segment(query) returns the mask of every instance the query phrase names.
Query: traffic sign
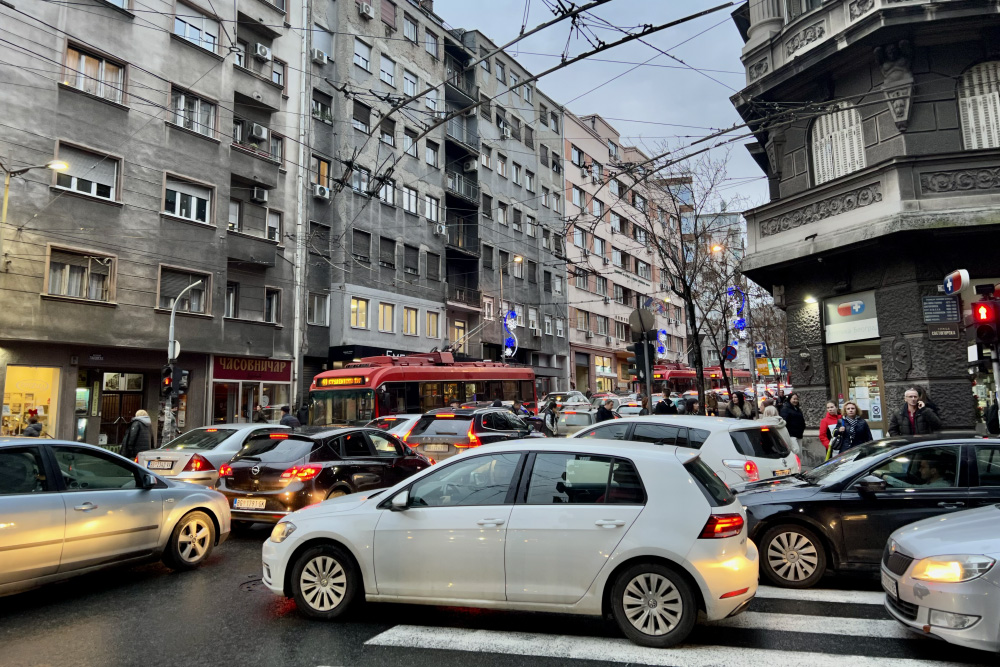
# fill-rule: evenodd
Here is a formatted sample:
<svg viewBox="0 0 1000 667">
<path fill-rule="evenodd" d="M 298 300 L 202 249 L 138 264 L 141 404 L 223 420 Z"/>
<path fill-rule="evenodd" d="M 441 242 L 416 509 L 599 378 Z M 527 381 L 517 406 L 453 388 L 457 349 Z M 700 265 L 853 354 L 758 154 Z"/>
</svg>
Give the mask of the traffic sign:
<svg viewBox="0 0 1000 667">
<path fill-rule="evenodd" d="M 730 345 L 725 348 L 724 352 L 724 356 L 727 361 L 734 361 L 737 357 L 738 353 L 736 347 Z"/>
<path fill-rule="evenodd" d="M 967 270 L 961 269 L 953 272 L 947 275 L 943 282 L 945 293 L 949 295 L 957 293 L 970 284 L 970 278 Z"/>
<path fill-rule="evenodd" d="M 768 353 L 767 346 L 765 342 L 758 342 L 754 344 L 755 348 L 755 357 L 760 358 L 769 356 Z"/>
</svg>

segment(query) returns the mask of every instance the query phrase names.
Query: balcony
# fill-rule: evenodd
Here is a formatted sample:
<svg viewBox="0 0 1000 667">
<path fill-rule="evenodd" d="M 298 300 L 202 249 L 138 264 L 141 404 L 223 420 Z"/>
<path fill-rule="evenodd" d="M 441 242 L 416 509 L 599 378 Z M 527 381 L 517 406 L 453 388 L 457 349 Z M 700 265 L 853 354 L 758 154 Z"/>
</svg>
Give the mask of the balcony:
<svg viewBox="0 0 1000 667">
<path fill-rule="evenodd" d="M 233 142 L 230 154 L 230 170 L 234 178 L 252 187 L 263 187 L 269 189 L 277 188 L 279 172 L 279 163 L 271 156 L 266 147 L 260 145 L 246 144 Z"/>
<path fill-rule="evenodd" d="M 482 294 L 480 290 L 465 286 L 460 285 L 456 285 L 449 283 L 447 286 L 447 298 L 449 302 L 469 306 L 476 310 L 481 310 Z"/>
<path fill-rule="evenodd" d="M 480 140 L 478 134 L 471 129 L 470 125 L 465 118 L 460 116 L 450 119 L 447 123 L 446 127 L 447 131 L 447 137 L 457 142 L 471 152 L 478 154 L 480 150 Z M 453 110 L 449 109 L 450 114 Z"/>
<path fill-rule="evenodd" d="M 460 92 L 473 102 L 478 101 L 476 97 L 477 93 L 477 87 L 475 83 L 475 71 L 471 71 L 471 76 L 465 72 L 465 67 L 451 57 L 445 59 L 446 71 L 446 82 L 448 86 Z"/>
<path fill-rule="evenodd" d="M 277 112 L 281 110 L 282 92 L 282 87 L 262 75 L 238 65 L 233 65 L 234 77 L 234 102 L 242 104 L 247 104 L 260 111 Z"/>
<path fill-rule="evenodd" d="M 455 216 L 449 216 L 447 220 L 448 236 L 447 241 L 447 245 L 478 257 L 480 253 L 478 226 L 476 222 Z"/>
<path fill-rule="evenodd" d="M 262 268 L 273 268 L 276 264 L 278 243 L 256 235 L 250 230 L 240 232 L 230 231 L 227 235 L 227 258 L 231 261 Z"/>
<path fill-rule="evenodd" d="M 480 202 L 480 189 L 477 182 L 471 180 L 455 172 L 448 171 L 447 174 L 447 191 L 464 198 L 478 205 Z"/>
</svg>

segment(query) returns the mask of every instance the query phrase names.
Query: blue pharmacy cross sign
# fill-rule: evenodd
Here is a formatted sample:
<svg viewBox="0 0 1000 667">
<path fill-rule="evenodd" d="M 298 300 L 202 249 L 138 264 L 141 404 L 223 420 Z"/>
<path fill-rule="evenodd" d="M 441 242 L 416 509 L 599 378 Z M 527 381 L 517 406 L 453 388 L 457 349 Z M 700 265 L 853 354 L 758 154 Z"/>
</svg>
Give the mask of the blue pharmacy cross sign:
<svg viewBox="0 0 1000 667">
<path fill-rule="evenodd" d="M 755 351 L 754 352 L 756 358 L 764 358 L 768 357 L 768 353 L 767 346 L 765 342 L 758 342 L 754 344 Z"/>
<path fill-rule="evenodd" d="M 724 352 L 724 356 L 727 361 L 734 361 L 736 358 L 738 353 L 736 347 L 730 345 L 725 348 Z"/>
</svg>

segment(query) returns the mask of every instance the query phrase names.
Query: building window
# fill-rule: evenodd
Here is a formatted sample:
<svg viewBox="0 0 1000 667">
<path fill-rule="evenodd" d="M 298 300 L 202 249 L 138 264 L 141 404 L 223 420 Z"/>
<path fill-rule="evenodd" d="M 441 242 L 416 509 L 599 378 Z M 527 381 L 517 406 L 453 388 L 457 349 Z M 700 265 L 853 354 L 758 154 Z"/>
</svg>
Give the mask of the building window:
<svg viewBox="0 0 1000 667">
<path fill-rule="evenodd" d="M 524 316 L 524 306 L 521 304 L 514 304 L 514 310 L 516 318 L 516 322 L 518 327 L 525 327 Z"/>
<path fill-rule="evenodd" d="M 439 254 L 427 252 L 426 255 L 427 275 L 428 281 L 440 281 L 440 268 L 441 258 Z"/>
<path fill-rule="evenodd" d="M 636 262 L 636 272 L 638 276 L 647 280 L 651 280 L 651 266 L 647 263 L 637 259 Z"/>
<path fill-rule="evenodd" d="M 240 232 L 242 228 L 242 201 L 235 199 L 231 199 L 229 204 L 228 215 L 228 231 Z"/>
<path fill-rule="evenodd" d="M 553 290 L 554 294 L 563 294 L 563 278 L 560 276 L 554 276 L 553 283 Z"/>
<path fill-rule="evenodd" d="M 513 211 L 512 225 L 512 229 L 517 232 L 522 232 L 522 210 L 515 208 Z"/>
<path fill-rule="evenodd" d="M 331 163 L 327 160 L 314 155 L 311 157 L 310 170 L 310 183 L 314 185 L 321 185 L 328 188 L 330 187 L 330 171 Z"/>
<path fill-rule="evenodd" d="M 542 187 L 541 202 L 542 207 L 549 207 L 549 202 L 550 192 L 548 188 Z"/>
<path fill-rule="evenodd" d="M 371 67 L 370 63 L 372 52 L 371 47 L 358 39 L 355 40 L 353 63 L 367 71 L 371 72 Z"/>
<path fill-rule="evenodd" d="M 380 79 L 384 82 L 393 87 L 395 87 L 395 63 L 390 59 L 383 55 L 382 54 L 380 62 Z"/>
<path fill-rule="evenodd" d="M 552 131 L 558 133 L 559 131 L 559 118 L 556 112 L 550 112 L 549 126 Z"/>
<path fill-rule="evenodd" d="M 418 335 L 418 309 L 408 307 L 404 307 L 403 312 L 403 335 Z"/>
<path fill-rule="evenodd" d="M 545 315 L 543 319 L 544 333 L 547 335 L 553 335 L 553 318 L 549 315 Z"/>
<path fill-rule="evenodd" d="M 823 0 L 786 0 L 788 21 L 792 21 L 799 16 L 821 6 Z"/>
<path fill-rule="evenodd" d="M 578 227 L 573 229 L 574 246 L 581 248 L 586 248 L 586 234 L 584 230 Z"/>
<path fill-rule="evenodd" d="M 428 221 L 436 223 L 440 221 L 440 203 L 439 199 L 425 194 L 425 202 L 426 214 L 425 216 Z"/>
<path fill-rule="evenodd" d="M 523 98 L 525 102 L 530 104 L 532 101 L 533 91 L 531 87 L 526 84 L 523 88 Z"/>
<path fill-rule="evenodd" d="M 370 263 L 371 241 L 371 234 L 362 230 L 354 229 L 352 240 L 352 254 L 354 258 L 363 263 Z"/>
<path fill-rule="evenodd" d="M 537 224 L 535 218 L 531 216 L 527 216 L 526 229 L 527 236 L 533 238 L 537 237 Z"/>
<path fill-rule="evenodd" d="M 309 221 L 309 235 L 307 241 L 310 252 L 326 257 L 330 257 L 331 231 L 329 226 L 313 221 Z M 357 239 L 358 233 L 366 234 L 355 229 L 354 239 Z"/>
<path fill-rule="evenodd" d="M 432 57 L 437 58 L 438 56 L 438 39 L 437 35 L 430 31 L 425 31 L 425 49 Z"/>
<path fill-rule="evenodd" d="M 523 279 L 523 269 L 524 265 L 523 262 L 510 262 L 511 273 L 514 277 L 519 279 Z"/>
<path fill-rule="evenodd" d="M 571 162 L 575 165 L 579 167 L 585 167 L 585 155 L 583 151 L 574 145 L 571 145 Z"/>
<path fill-rule="evenodd" d="M 848 108 L 820 116 L 814 122 L 811 130 L 812 156 L 814 175 L 814 183 L 818 185 L 864 168 L 866 164 L 861 118 L 857 108 Z"/>
<path fill-rule="evenodd" d="M 311 109 L 312 117 L 325 123 L 332 124 L 333 118 L 331 107 L 331 97 L 319 91 L 314 90 L 311 103 Z"/>
<path fill-rule="evenodd" d="M 107 60 L 102 57 L 90 54 L 74 47 L 69 47 L 67 51 L 66 72 L 64 83 L 87 93 L 115 102 L 121 103 L 123 98 L 124 78 L 124 66 Z"/>
<path fill-rule="evenodd" d="M 591 205 L 591 212 L 594 217 L 599 219 L 603 217 L 604 213 L 604 205 L 601 201 L 596 198 L 592 198 Z"/>
<path fill-rule="evenodd" d="M 381 185 L 379 193 L 379 198 L 383 203 L 395 206 L 395 182 L 391 179 L 386 179 Z"/>
<path fill-rule="evenodd" d="M 415 275 L 419 275 L 419 248 L 407 245 L 404 245 L 404 273 Z"/>
<path fill-rule="evenodd" d="M 507 178 L 508 176 L 507 158 L 503 155 L 498 153 L 496 162 L 497 168 L 497 172 L 501 177 Z"/>
<path fill-rule="evenodd" d="M 576 329 L 581 331 L 585 331 L 589 330 L 589 313 L 585 311 L 581 310 L 576 310 Z"/>
<path fill-rule="evenodd" d="M 494 250 L 492 246 L 484 243 L 481 247 L 482 261 L 483 269 L 487 269 L 492 270 L 494 267 Z"/>
<path fill-rule="evenodd" d="M 586 209 L 586 196 L 584 191 L 579 187 L 574 185 L 572 188 L 572 203 L 580 208 L 584 210 Z"/>
<path fill-rule="evenodd" d="M 404 94 L 408 97 L 416 96 L 417 90 L 418 80 L 417 76 L 408 70 L 404 70 Z"/>
<path fill-rule="evenodd" d="M 355 100 L 353 107 L 352 123 L 353 127 L 366 133 L 370 131 L 371 108 Z"/>
<path fill-rule="evenodd" d="M 525 186 L 528 192 L 535 193 L 535 174 L 530 171 L 525 171 Z"/>
<path fill-rule="evenodd" d="M 417 23 L 410 17 L 404 14 L 403 24 L 404 28 L 403 33 L 404 33 L 404 37 L 412 42 L 417 42 L 418 36 L 418 30 Z"/>
<path fill-rule="evenodd" d="M 404 129 L 403 143 L 404 153 L 413 157 L 417 157 L 417 134 L 415 131 L 408 129 Z"/>
<path fill-rule="evenodd" d="M 426 318 L 426 337 L 431 338 L 438 338 L 439 334 L 439 313 L 428 311 Z"/>
<path fill-rule="evenodd" d="M 601 296 L 608 296 L 608 282 L 606 277 L 596 276 L 596 293 Z"/>
<path fill-rule="evenodd" d="M 391 28 L 395 30 L 396 22 L 396 6 L 388 0 L 381 0 L 381 21 Z"/>
<path fill-rule="evenodd" d="M 496 60 L 495 72 L 497 80 L 502 83 L 505 83 L 505 69 L 503 64 Z"/>
<path fill-rule="evenodd" d="M 211 137 L 214 131 L 216 112 L 216 105 L 186 91 L 177 89 L 171 89 L 172 106 L 174 113 L 174 122 L 180 126 Z"/>
<path fill-rule="evenodd" d="M 210 188 L 190 182 L 168 177 L 166 181 L 164 212 L 168 214 L 189 220 L 208 224 L 210 220 L 212 193 Z"/>
<path fill-rule="evenodd" d="M 380 266 L 391 269 L 395 269 L 396 255 L 396 240 L 391 238 L 380 237 Z"/>
<path fill-rule="evenodd" d="M 369 194 L 369 186 L 370 172 L 364 168 L 355 166 L 352 170 L 351 175 L 351 185 L 353 190 L 361 194 Z"/>
<path fill-rule="evenodd" d="M 278 135 L 273 132 L 270 132 L 270 154 L 272 158 L 279 163 L 279 168 L 284 168 L 284 137 Z"/>
<path fill-rule="evenodd" d="M 593 252 L 599 256 L 604 257 L 606 252 L 606 244 L 605 240 L 595 235 L 593 238 Z"/>
<path fill-rule="evenodd" d="M 648 241 L 648 235 L 647 230 L 643 228 L 638 225 L 633 225 L 633 238 L 641 244 L 645 245 Z"/>
<path fill-rule="evenodd" d="M 492 297 L 488 297 L 484 296 L 483 301 L 483 316 L 484 320 L 491 321 L 494 319 L 494 300 Z"/>
<path fill-rule="evenodd" d="M 108 200 L 116 200 L 119 163 L 118 159 L 61 144 L 59 148 L 59 158 L 69 164 L 68 169 L 56 173 L 56 187 Z"/>
<path fill-rule="evenodd" d="M 527 275 L 528 282 L 533 284 L 537 284 L 537 269 L 538 265 L 536 261 L 526 260 L 528 277 Z"/>
<path fill-rule="evenodd" d="M 227 282 L 224 309 L 224 318 L 238 318 L 239 314 L 239 284 L 235 282 Z"/>
<path fill-rule="evenodd" d="M 492 111 L 491 98 L 487 95 L 480 93 L 480 99 L 479 112 L 481 117 L 489 121 L 492 116 Z"/>
<path fill-rule="evenodd" d="M 384 303 L 379 303 L 379 331 L 384 332 L 394 332 L 394 304 Z"/>
<path fill-rule="evenodd" d="M 379 126 L 379 133 L 380 141 L 388 146 L 395 147 L 395 122 L 390 119 L 383 119 Z"/>
<path fill-rule="evenodd" d="M 513 165 L 513 182 L 517 185 L 522 185 L 522 166 L 515 162 Z"/>
<path fill-rule="evenodd" d="M 484 147 L 481 153 L 481 162 L 482 166 L 488 169 L 492 169 L 492 149 Z"/>
<path fill-rule="evenodd" d="M 112 278 L 114 274 L 114 257 L 98 255 L 65 249 L 51 248 L 49 256 L 48 276 L 46 293 L 50 295 L 64 296 L 103 302 L 113 301 L 112 288 Z"/>
<path fill-rule="evenodd" d="M 176 305 L 179 312 L 202 313 L 207 312 L 206 295 L 210 294 L 209 285 L 210 277 L 205 274 L 199 274 L 165 268 L 161 268 L 160 275 L 159 300 L 159 307 L 163 309 L 172 309 L 179 294 L 189 286 L 200 281 L 201 284 L 185 292 Z"/>
<path fill-rule="evenodd" d="M 543 271 L 543 290 L 548 293 L 552 293 L 552 273 L 549 271 Z"/>
<path fill-rule="evenodd" d="M 620 285 L 615 284 L 613 287 L 613 291 L 614 301 L 620 304 L 624 304 L 624 288 Z"/>
<path fill-rule="evenodd" d="M 965 148 L 971 150 L 1000 147 L 1000 77 L 1000 61 L 988 61 L 976 65 L 966 71 L 960 79 L 958 90 L 960 117 Z"/>
<path fill-rule="evenodd" d="M 575 287 L 579 289 L 588 290 L 589 286 L 589 273 L 585 270 L 577 269 L 575 276 Z"/>
<path fill-rule="evenodd" d="M 633 192 L 633 206 L 639 211 L 646 214 L 648 206 L 647 200 L 642 196 L 637 193 Z"/>
<path fill-rule="evenodd" d="M 482 193 L 482 204 L 481 208 L 483 217 L 487 219 L 492 219 L 493 215 L 493 198 L 489 195 Z"/>
<path fill-rule="evenodd" d="M 552 196 L 552 210 L 557 213 L 561 212 L 561 196 L 553 191 Z"/>
<path fill-rule="evenodd" d="M 426 163 L 436 168 L 439 166 L 439 145 L 429 140 L 425 144 L 425 159 Z"/>
<path fill-rule="evenodd" d="M 271 288 L 265 288 L 264 315 L 264 322 L 275 324 L 279 323 L 280 319 L 280 290 Z"/>
<path fill-rule="evenodd" d="M 615 335 L 618 340 L 626 340 L 627 336 L 627 327 L 625 323 L 621 322 L 615 322 Z"/>
<path fill-rule="evenodd" d="M 498 203 L 496 214 L 497 212 L 497 219 L 498 223 L 504 226 L 508 226 L 508 204 L 500 202 L 502 203 Z"/>
<path fill-rule="evenodd" d="M 268 240 L 274 241 L 280 243 L 282 239 L 282 214 L 277 211 L 268 210 L 267 215 L 267 236 Z"/>
<path fill-rule="evenodd" d="M 528 328 L 531 330 L 539 330 L 538 318 L 538 314 L 537 309 L 533 308 L 528 308 Z"/>
<path fill-rule="evenodd" d="M 179 15 L 175 15 L 174 33 L 188 41 L 215 53 L 219 32 L 219 25 L 217 21 L 209 17 L 191 6 L 177 3 L 177 10 Z"/>
<path fill-rule="evenodd" d="M 609 215 L 610 226 L 613 233 L 621 233 L 623 232 L 621 216 L 617 212 L 611 211 Z"/>
<path fill-rule="evenodd" d="M 279 60 L 273 58 L 271 69 L 271 81 L 276 84 L 281 86 L 284 91 L 285 81 L 286 64 Z"/>
<path fill-rule="evenodd" d="M 561 338 L 565 336 L 565 322 L 564 318 L 556 318 L 555 325 L 556 323 L 556 336 Z"/>
<path fill-rule="evenodd" d="M 419 215 L 418 207 L 419 195 L 417 190 L 404 185 L 402 189 L 403 199 L 403 209 L 408 213 Z"/>
<path fill-rule="evenodd" d="M 368 312 L 369 300 L 355 297 L 352 297 L 350 304 L 351 311 L 350 318 L 351 328 L 368 329 Z"/>
<path fill-rule="evenodd" d="M 322 326 L 327 326 L 329 322 L 329 295 L 310 292 L 309 295 L 307 309 L 307 324 Z"/>
<path fill-rule="evenodd" d="M 438 110 L 439 106 L 439 92 L 436 88 L 428 91 L 425 97 L 425 103 L 427 107 L 433 111 Z"/>
</svg>

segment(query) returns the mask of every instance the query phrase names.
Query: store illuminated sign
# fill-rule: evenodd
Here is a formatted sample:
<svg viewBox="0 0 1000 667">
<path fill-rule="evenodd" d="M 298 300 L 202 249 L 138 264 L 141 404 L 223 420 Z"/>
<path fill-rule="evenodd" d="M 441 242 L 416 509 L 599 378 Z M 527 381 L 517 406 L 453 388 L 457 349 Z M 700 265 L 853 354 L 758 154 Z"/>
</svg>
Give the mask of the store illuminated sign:
<svg viewBox="0 0 1000 667">
<path fill-rule="evenodd" d="M 243 358 L 235 357 L 215 356 L 213 362 L 213 379 L 218 380 L 239 380 L 281 382 L 291 382 L 291 361 L 283 360 Z"/>
</svg>

